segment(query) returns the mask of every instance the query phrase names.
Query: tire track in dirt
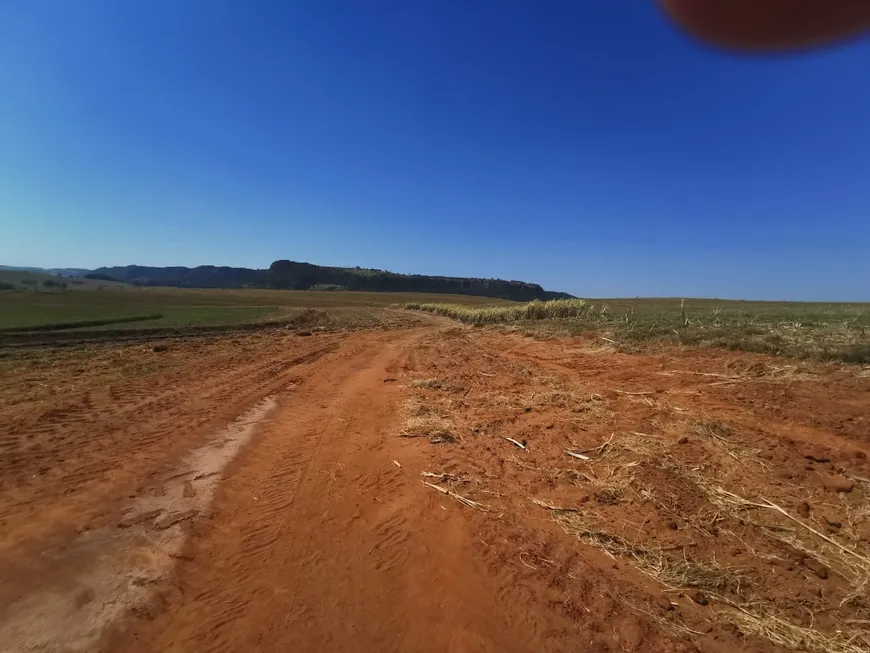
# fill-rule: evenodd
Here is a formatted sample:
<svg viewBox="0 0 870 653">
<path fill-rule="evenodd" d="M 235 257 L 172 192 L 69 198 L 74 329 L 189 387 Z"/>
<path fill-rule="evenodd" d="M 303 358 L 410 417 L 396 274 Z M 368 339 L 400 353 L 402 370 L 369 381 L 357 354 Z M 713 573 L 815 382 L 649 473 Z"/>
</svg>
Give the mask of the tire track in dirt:
<svg viewBox="0 0 870 653">
<path fill-rule="evenodd" d="M 511 614 L 492 600 L 495 591 L 472 549 L 473 532 L 463 508 L 420 484 L 420 473 L 428 468 L 425 452 L 413 443 L 396 437 L 399 424 L 396 408 L 403 392 L 389 380 L 399 375 L 409 352 L 426 329 L 401 334 L 368 334 L 347 343 L 335 357 L 314 362 L 305 371 L 298 390 L 284 398 L 270 420 L 258 432 L 253 445 L 230 467 L 216 499 L 213 519 L 196 527 L 173 587 L 163 594 L 149 618 L 136 620 L 106 644 L 106 650 L 155 651 L 323 650 L 336 651 L 529 651 L 527 635 L 514 629 Z"/>
<path fill-rule="evenodd" d="M 140 609 L 148 599 L 153 586 L 164 579 L 182 548 L 186 534 L 180 525 L 194 518 L 207 509 L 224 467 L 248 441 L 254 428 L 274 408 L 275 398 L 270 396 L 260 402 L 212 438 L 207 444 L 192 451 L 178 464 L 177 470 L 156 495 L 139 497 L 130 502 L 116 528 L 105 527 L 83 534 L 62 549 L 51 552 L 52 564 L 59 570 L 64 567 L 71 568 L 72 573 L 48 575 L 38 589 L 22 595 L 0 608 L 0 641 L 4 651 L 90 651 L 107 628 L 128 611 Z"/>
<path fill-rule="evenodd" d="M 131 384 L 143 390 L 121 394 L 123 404 L 100 404 L 104 413 L 82 421 L 79 411 L 50 408 L 42 412 L 57 421 L 48 428 L 45 420 L 36 419 L 32 428 L 18 423 L 19 431 L 8 432 L 3 442 L 14 453 L 20 442 L 37 441 L 50 471 L 13 483 L 10 478 L 32 461 L 11 455 L 0 459 L 5 484 L 0 490 L 0 554 L 3 564 L 0 568 L 0 650 L 90 650 L 100 627 L 126 606 L 140 604 L 180 550 L 183 525 L 209 501 L 226 460 L 216 467 L 213 455 L 203 463 L 202 457 L 214 448 L 213 443 L 197 449 L 218 431 L 219 458 L 236 452 L 239 447 L 219 426 L 269 395 L 288 387 L 297 376 L 297 369 L 335 351 L 341 338 L 325 337 L 303 341 L 279 337 L 258 349 L 264 356 L 243 358 L 232 347 L 218 346 L 218 354 L 229 349 L 229 355 L 205 358 L 168 376 L 151 380 L 159 387 L 156 398 L 147 399 L 142 381 Z M 119 530 L 119 515 L 138 506 L 126 528 Z M 85 390 L 82 406 L 93 405 L 94 390 Z M 45 440 L 43 429 L 63 437 Z M 154 512 L 149 519 L 136 520 L 136 514 Z M 53 640 L 61 626 L 65 635 Z M 29 405 L 25 400 L 12 408 Z M 187 449 L 187 458 L 178 458 Z"/>
<path fill-rule="evenodd" d="M 108 503 L 141 490 L 144 478 L 160 476 L 160 466 L 197 439 L 215 431 L 249 406 L 286 385 L 294 378 L 296 367 L 336 350 L 335 338 L 325 342 L 296 345 L 288 351 L 269 350 L 263 358 L 241 360 L 237 354 L 195 362 L 193 369 L 183 369 L 162 380 L 158 391 L 148 398 L 146 383 L 135 382 L 101 404 L 103 413 L 83 421 L 75 411 L 46 411 L 50 418 L 39 418 L 33 423 L 12 419 L 0 426 L 2 483 L 0 489 L 3 508 L 0 513 L 9 537 L 0 538 L 0 551 L 26 546 L 27 541 L 43 541 L 54 532 L 67 538 L 105 513 Z M 47 510 L 56 516 L 45 520 Z"/>
</svg>

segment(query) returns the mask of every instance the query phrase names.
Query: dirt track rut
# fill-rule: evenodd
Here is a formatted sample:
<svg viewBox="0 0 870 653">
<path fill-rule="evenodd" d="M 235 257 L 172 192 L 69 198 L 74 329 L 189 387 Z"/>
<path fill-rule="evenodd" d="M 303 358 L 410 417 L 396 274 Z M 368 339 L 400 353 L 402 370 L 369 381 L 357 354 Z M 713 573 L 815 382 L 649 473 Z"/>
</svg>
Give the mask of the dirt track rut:
<svg viewBox="0 0 870 653">
<path fill-rule="evenodd" d="M 213 518 L 195 529 L 188 555 L 181 564 L 175 589 L 163 597 L 169 609 L 119 639 L 118 644 L 137 651 L 168 650 L 230 651 L 247 650 L 411 651 L 520 650 L 505 618 L 492 614 L 491 589 L 469 550 L 464 522 L 455 505 L 444 504 L 420 483 L 421 454 L 414 444 L 396 448 L 398 386 L 393 382 L 417 334 L 385 335 L 357 340 L 300 371 L 306 380 L 281 399 L 279 407 L 259 430 L 248 452 L 232 465 L 217 497 Z"/>
<path fill-rule="evenodd" d="M 161 651 L 315 650 L 442 651 L 526 650 L 521 633 L 512 633 L 511 618 L 490 600 L 495 591 L 470 546 L 471 534 L 458 506 L 419 482 L 426 465 L 418 443 L 397 440 L 399 377 L 414 343 L 431 328 L 395 332 L 360 334 L 303 345 L 303 350 L 235 366 L 184 384 L 169 383 L 148 396 L 128 386 L 123 405 L 111 404 L 118 391 L 110 389 L 103 427 L 92 426 L 90 439 L 84 430 L 56 461 L 60 469 L 42 483 L 28 482 L 24 473 L 37 463 L 22 450 L 11 459 L 6 493 L 11 500 L 4 519 L 15 525 L 14 536 L 6 538 L 0 650 L 93 650 L 101 639 L 104 650 Z M 210 410 L 222 416 L 265 395 L 274 404 L 253 427 L 252 439 L 227 467 L 198 474 L 190 461 L 211 456 L 228 442 L 225 431 L 211 429 Z M 86 410 L 88 403 L 36 428 L 52 437 Z M 57 500 L 66 506 L 68 517 L 27 525 L 25 521 Z M 139 418 L 139 426 L 116 431 L 118 425 Z M 182 418 L 192 418 L 192 427 L 177 426 Z M 154 444 L 169 444 L 162 458 Z"/>
</svg>

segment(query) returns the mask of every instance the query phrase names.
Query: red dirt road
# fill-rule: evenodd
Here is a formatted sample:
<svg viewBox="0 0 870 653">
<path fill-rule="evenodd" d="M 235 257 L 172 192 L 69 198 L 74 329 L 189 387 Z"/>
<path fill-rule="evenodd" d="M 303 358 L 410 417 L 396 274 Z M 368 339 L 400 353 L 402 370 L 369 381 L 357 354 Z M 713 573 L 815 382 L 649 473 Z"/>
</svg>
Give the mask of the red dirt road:
<svg viewBox="0 0 870 653">
<path fill-rule="evenodd" d="M 858 558 L 841 559 L 801 528 L 785 539 L 773 511 L 733 504 L 702 481 L 709 477 L 758 504 L 762 495 L 861 557 L 870 549 L 866 479 L 870 380 L 855 368 L 809 367 L 743 354 L 703 351 L 627 356 L 576 340 L 546 342 L 440 325 L 373 333 L 321 334 L 306 338 L 268 333 L 204 342 L 176 341 L 162 355 L 136 345 L 34 354 L 8 363 L 0 406 L 3 485 L 0 494 L 0 650 L 7 651 L 640 651 L 780 651 L 790 646 L 772 642 L 733 606 L 766 605 L 799 628 L 834 628 L 870 617 L 870 601 L 853 591 L 865 572 Z M 586 461 L 566 456 L 565 451 L 585 451 Z M 811 624 L 805 611 L 822 611 Z M 455 494 L 442 494 L 423 480 Z"/>
<path fill-rule="evenodd" d="M 396 441 L 398 423 L 395 407 L 401 391 L 391 379 L 400 376 L 407 353 L 420 334 L 416 332 L 353 338 L 336 352 L 298 370 L 304 381 L 284 398 L 258 431 L 247 455 L 231 466 L 216 499 L 215 517 L 194 530 L 188 561 L 182 563 L 176 589 L 164 598 L 168 606 L 148 627 L 121 638 L 126 650 L 269 651 L 406 651 L 528 650 L 521 633 L 513 632 L 508 617 L 491 599 L 495 591 L 472 552 L 463 515 L 452 504 L 446 512 L 418 480 L 424 454 L 415 443 Z"/>
</svg>

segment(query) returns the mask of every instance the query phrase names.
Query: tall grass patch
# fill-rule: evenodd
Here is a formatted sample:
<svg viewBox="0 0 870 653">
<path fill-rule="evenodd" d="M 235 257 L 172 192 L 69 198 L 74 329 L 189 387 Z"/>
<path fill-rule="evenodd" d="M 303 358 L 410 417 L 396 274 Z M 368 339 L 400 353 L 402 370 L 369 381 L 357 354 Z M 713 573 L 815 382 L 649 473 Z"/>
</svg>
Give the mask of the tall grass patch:
<svg viewBox="0 0 870 653">
<path fill-rule="evenodd" d="M 396 305 L 400 308 L 421 311 L 454 319 L 468 324 L 479 325 L 507 323 L 530 320 L 538 320 L 582 317 L 587 303 L 580 299 L 559 299 L 546 301 L 534 301 L 524 304 L 500 306 L 476 307 L 457 304 L 437 303 L 420 303 L 412 302 Z"/>
</svg>

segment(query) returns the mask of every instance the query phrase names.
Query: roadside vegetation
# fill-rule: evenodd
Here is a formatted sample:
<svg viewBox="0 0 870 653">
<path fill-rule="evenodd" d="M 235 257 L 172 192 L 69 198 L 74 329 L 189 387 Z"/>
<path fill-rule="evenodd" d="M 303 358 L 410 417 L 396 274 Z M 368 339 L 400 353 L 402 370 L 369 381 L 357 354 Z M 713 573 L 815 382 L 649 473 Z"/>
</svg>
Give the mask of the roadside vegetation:
<svg viewBox="0 0 870 653">
<path fill-rule="evenodd" d="M 458 320 L 465 323 L 476 325 L 507 323 L 531 320 L 575 318 L 583 317 L 586 305 L 584 300 L 576 299 L 566 299 L 562 300 L 534 301 L 528 303 L 499 306 L 486 306 L 480 307 L 456 304 L 438 303 L 426 303 L 408 302 L 396 306 L 400 308 L 422 311 Z"/>
<path fill-rule="evenodd" d="M 777 355 L 865 364 L 870 363 L 870 304 L 761 302 L 664 299 L 620 299 L 616 300 L 557 300 L 502 307 L 472 308 L 447 304 L 403 304 L 402 308 L 425 311 L 475 325 L 500 324 L 540 337 L 589 334 L 600 339 L 602 345 L 613 347 L 620 351 L 633 352 L 655 343 L 719 347 Z"/>
</svg>

